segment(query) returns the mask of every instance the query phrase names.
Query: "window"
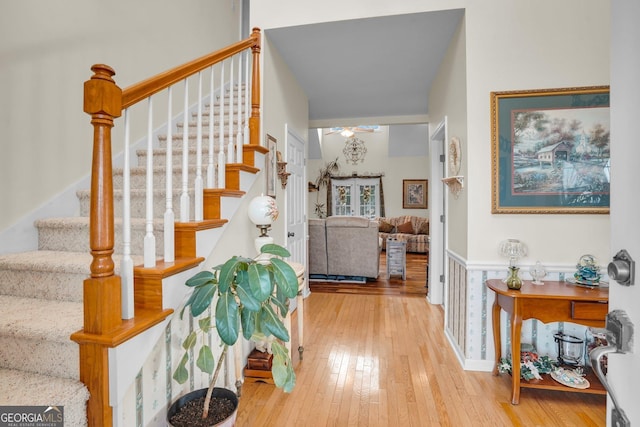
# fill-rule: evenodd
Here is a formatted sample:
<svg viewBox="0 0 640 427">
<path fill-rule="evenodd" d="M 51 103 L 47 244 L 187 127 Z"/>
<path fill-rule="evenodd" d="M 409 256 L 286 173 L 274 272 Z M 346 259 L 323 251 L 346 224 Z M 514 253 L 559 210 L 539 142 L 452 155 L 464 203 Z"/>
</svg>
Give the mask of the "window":
<svg viewBox="0 0 640 427">
<path fill-rule="evenodd" d="M 381 208 L 381 182 L 380 178 L 332 178 L 331 183 L 331 197 L 332 215 L 340 215 L 361 216 L 373 219 L 380 216 Z"/>
</svg>

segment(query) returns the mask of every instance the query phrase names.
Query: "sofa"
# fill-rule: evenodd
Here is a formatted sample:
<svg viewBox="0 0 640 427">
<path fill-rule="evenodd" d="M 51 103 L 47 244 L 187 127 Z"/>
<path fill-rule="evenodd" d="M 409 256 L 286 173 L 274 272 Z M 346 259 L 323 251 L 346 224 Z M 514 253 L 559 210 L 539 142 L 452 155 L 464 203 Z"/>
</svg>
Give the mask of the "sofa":
<svg viewBox="0 0 640 427">
<path fill-rule="evenodd" d="M 386 249 L 386 242 L 388 238 L 396 239 L 407 243 L 407 252 L 420 253 L 429 253 L 429 219 L 424 217 L 414 216 L 409 216 L 387 217 L 380 217 L 376 219 L 379 224 L 379 235 L 382 240 L 382 249 Z"/>
<path fill-rule="evenodd" d="M 379 261 L 381 249 L 377 222 L 363 217 L 347 216 L 332 216 L 325 219 L 309 219 L 309 275 L 317 274 L 331 276 L 356 276 L 368 278 L 377 278 L 379 274 Z"/>
</svg>

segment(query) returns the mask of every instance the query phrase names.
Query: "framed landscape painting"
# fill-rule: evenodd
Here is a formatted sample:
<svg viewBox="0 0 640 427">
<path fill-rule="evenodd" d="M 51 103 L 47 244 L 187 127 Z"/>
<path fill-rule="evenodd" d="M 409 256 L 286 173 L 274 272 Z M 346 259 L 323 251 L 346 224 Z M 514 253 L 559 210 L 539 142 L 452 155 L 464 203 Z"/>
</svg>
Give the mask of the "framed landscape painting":
<svg viewBox="0 0 640 427">
<path fill-rule="evenodd" d="M 403 179 L 403 209 L 427 209 L 428 189 L 427 188 L 428 180 L 419 180 Z"/>
<path fill-rule="evenodd" d="M 609 86 L 500 92 L 491 92 L 492 146 L 492 214 L 570 214 L 576 213 L 599 214 L 609 214 L 610 190 L 610 143 Z"/>
</svg>

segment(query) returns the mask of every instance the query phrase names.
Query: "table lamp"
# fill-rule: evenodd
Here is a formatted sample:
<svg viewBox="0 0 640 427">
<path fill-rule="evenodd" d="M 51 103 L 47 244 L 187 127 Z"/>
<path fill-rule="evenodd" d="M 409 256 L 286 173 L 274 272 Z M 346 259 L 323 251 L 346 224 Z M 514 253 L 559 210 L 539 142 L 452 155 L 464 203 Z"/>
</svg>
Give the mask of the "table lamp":
<svg viewBox="0 0 640 427">
<path fill-rule="evenodd" d="M 523 243 L 516 239 L 508 239 L 501 242 L 499 248 L 500 255 L 509 259 L 509 275 L 505 280 L 505 281 L 509 289 L 519 290 L 522 285 L 522 280 L 519 276 L 519 267 L 516 266 L 518 259 L 527 255 L 527 248 Z"/>
<path fill-rule="evenodd" d="M 262 195 L 254 198 L 249 204 L 248 211 L 248 215 L 250 219 L 260 231 L 260 235 L 255 240 L 255 246 L 256 250 L 259 254 L 258 260 L 269 257 L 267 256 L 269 255 L 260 253 L 261 248 L 266 244 L 273 243 L 274 241 L 272 237 L 267 234 L 273 222 L 278 218 L 278 209 L 274 198 Z"/>
</svg>

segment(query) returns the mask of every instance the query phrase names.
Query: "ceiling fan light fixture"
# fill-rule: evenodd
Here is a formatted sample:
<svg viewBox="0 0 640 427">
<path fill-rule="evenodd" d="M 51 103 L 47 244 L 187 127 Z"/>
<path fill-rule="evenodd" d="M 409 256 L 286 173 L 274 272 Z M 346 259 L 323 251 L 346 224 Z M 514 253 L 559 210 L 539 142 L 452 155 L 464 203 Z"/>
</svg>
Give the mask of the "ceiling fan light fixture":
<svg viewBox="0 0 640 427">
<path fill-rule="evenodd" d="M 354 134 L 354 132 L 349 128 L 345 128 L 339 133 L 344 137 L 349 138 L 353 136 Z"/>
</svg>

